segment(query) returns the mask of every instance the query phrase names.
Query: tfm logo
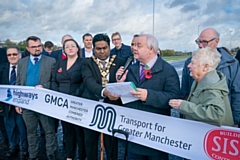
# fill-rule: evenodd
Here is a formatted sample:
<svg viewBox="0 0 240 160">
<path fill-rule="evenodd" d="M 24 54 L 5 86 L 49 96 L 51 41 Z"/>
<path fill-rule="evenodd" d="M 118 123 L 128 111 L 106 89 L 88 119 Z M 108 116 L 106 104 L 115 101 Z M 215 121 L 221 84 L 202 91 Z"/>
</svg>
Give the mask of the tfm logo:
<svg viewBox="0 0 240 160">
<path fill-rule="evenodd" d="M 207 133 L 204 139 L 204 147 L 206 154 L 210 157 L 215 160 L 239 160 L 240 158 L 240 131 L 227 130 L 219 129 L 215 129 L 217 130 L 212 130 Z"/>
</svg>

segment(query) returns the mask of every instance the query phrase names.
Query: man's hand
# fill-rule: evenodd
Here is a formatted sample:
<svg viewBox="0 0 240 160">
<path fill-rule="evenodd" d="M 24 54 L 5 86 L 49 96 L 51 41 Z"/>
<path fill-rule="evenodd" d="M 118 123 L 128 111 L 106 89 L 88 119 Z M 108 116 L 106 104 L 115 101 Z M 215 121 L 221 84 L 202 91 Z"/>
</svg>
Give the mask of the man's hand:
<svg viewBox="0 0 240 160">
<path fill-rule="evenodd" d="M 117 100 L 120 96 L 110 93 L 106 88 L 105 90 L 104 88 L 103 95 L 107 97 L 111 100 Z"/>
<path fill-rule="evenodd" d="M 36 85 L 35 88 L 43 88 L 43 86 L 41 85 Z"/>
<path fill-rule="evenodd" d="M 18 107 L 15 107 L 15 109 L 18 114 L 22 114 L 22 108 Z"/>
<path fill-rule="evenodd" d="M 131 94 L 135 97 L 142 101 L 146 101 L 147 97 L 148 94 L 147 89 L 137 88 L 137 91 L 133 90 L 130 91 Z"/>
<path fill-rule="evenodd" d="M 116 78 L 117 82 L 124 82 L 126 78 L 128 71 L 127 69 L 126 71 L 123 75 L 124 68 L 125 67 L 121 66 L 116 73 Z M 121 78 L 119 81 L 117 77 L 123 74 L 122 78 Z"/>
</svg>

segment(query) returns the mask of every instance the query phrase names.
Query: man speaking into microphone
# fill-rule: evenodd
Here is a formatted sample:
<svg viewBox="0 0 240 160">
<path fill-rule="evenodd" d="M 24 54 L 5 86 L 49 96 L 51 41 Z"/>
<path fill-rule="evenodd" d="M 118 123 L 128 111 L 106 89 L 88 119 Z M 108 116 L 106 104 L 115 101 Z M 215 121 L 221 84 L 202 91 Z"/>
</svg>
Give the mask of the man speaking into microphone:
<svg viewBox="0 0 240 160">
<path fill-rule="evenodd" d="M 129 67 L 129 68 L 124 74 L 124 67 L 120 67 L 116 74 L 116 78 L 118 82 L 131 81 L 136 85 L 137 91 L 133 90 L 129 92 L 139 100 L 125 104 L 126 107 L 132 108 L 144 111 L 170 116 L 170 111 L 171 107 L 168 105 L 168 101 L 172 98 L 175 97 L 181 98 L 180 89 L 180 85 L 178 75 L 176 71 L 173 66 L 172 66 L 161 58 L 157 56 L 158 45 L 158 41 L 153 35 L 147 34 L 140 34 L 137 38 L 135 43 L 133 47 L 133 55 L 137 62 Z M 157 160 L 168 160 L 168 153 L 163 152 L 140 145 L 130 142 L 128 152 L 127 159 L 132 160 L 152 159 Z M 119 76 L 123 77 L 118 81 Z"/>
</svg>

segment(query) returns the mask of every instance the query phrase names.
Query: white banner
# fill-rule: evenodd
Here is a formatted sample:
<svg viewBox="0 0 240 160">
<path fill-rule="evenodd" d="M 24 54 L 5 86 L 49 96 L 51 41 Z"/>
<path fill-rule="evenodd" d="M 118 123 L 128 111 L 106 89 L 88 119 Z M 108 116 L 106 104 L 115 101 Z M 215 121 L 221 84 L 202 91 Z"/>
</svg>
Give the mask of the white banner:
<svg viewBox="0 0 240 160">
<path fill-rule="evenodd" d="M 212 159 L 231 160 L 240 159 L 240 132 L 239 128 L 227 127 L 219 127 L 203 123 L 150 113 L 123 107 L 94 101 L 72 96 L 49 90 L 23 86 L 0 85 L 0 101 L 34 111 L 62 120 L 110 135 L 113 128 L 130 132 L 129 141 L 160 150 L 183 157 L 190 159 Z M 125 138 L 121 135 L 115 134 L 118 138 Z"/>
</svg>

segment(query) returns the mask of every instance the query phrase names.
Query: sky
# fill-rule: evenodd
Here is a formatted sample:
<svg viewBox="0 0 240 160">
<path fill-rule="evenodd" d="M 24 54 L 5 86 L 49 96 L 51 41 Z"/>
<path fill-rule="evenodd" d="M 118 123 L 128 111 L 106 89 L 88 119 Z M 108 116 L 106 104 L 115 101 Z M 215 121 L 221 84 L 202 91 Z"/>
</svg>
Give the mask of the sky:
<svg viewBox="0 0 240 160">
<path fill-rule="evenodd" d="M 228 48 L 232 48 L 240 46 L 240 0 L 56 0 L 0 0 L 0 41 L 4 41 L 8 39 L 15 42 L 26 40 L 27 37 L 34 35 L 39 37 L 44 42 L 50 40 L 56 45 L 61 46 L 61 39 L 63 35 L 68 34 L 72 35 L 75 40 L 83 47 L 82 39 L 82 35 L 86 33 L 90 33 L 94 35 L 98 33 L 107 33 L 111 38 L 111 34 L 117 31 L 121 34 L 123 44 L 130 45 L 132 38 L 134 34 L 145 33 L 153 34 L 158 40 L 160 49 L 173 49 L 177 51 L 192 51 L 198 48 L 194 41 L 198 38 L 198 34 L 204 29 L 210 27 L 215 28 L 220 34 L 220 41 L 219 46 L 224 46 Z M 110 48 L 114 47 L 112 43 Z"/>
</svg>

